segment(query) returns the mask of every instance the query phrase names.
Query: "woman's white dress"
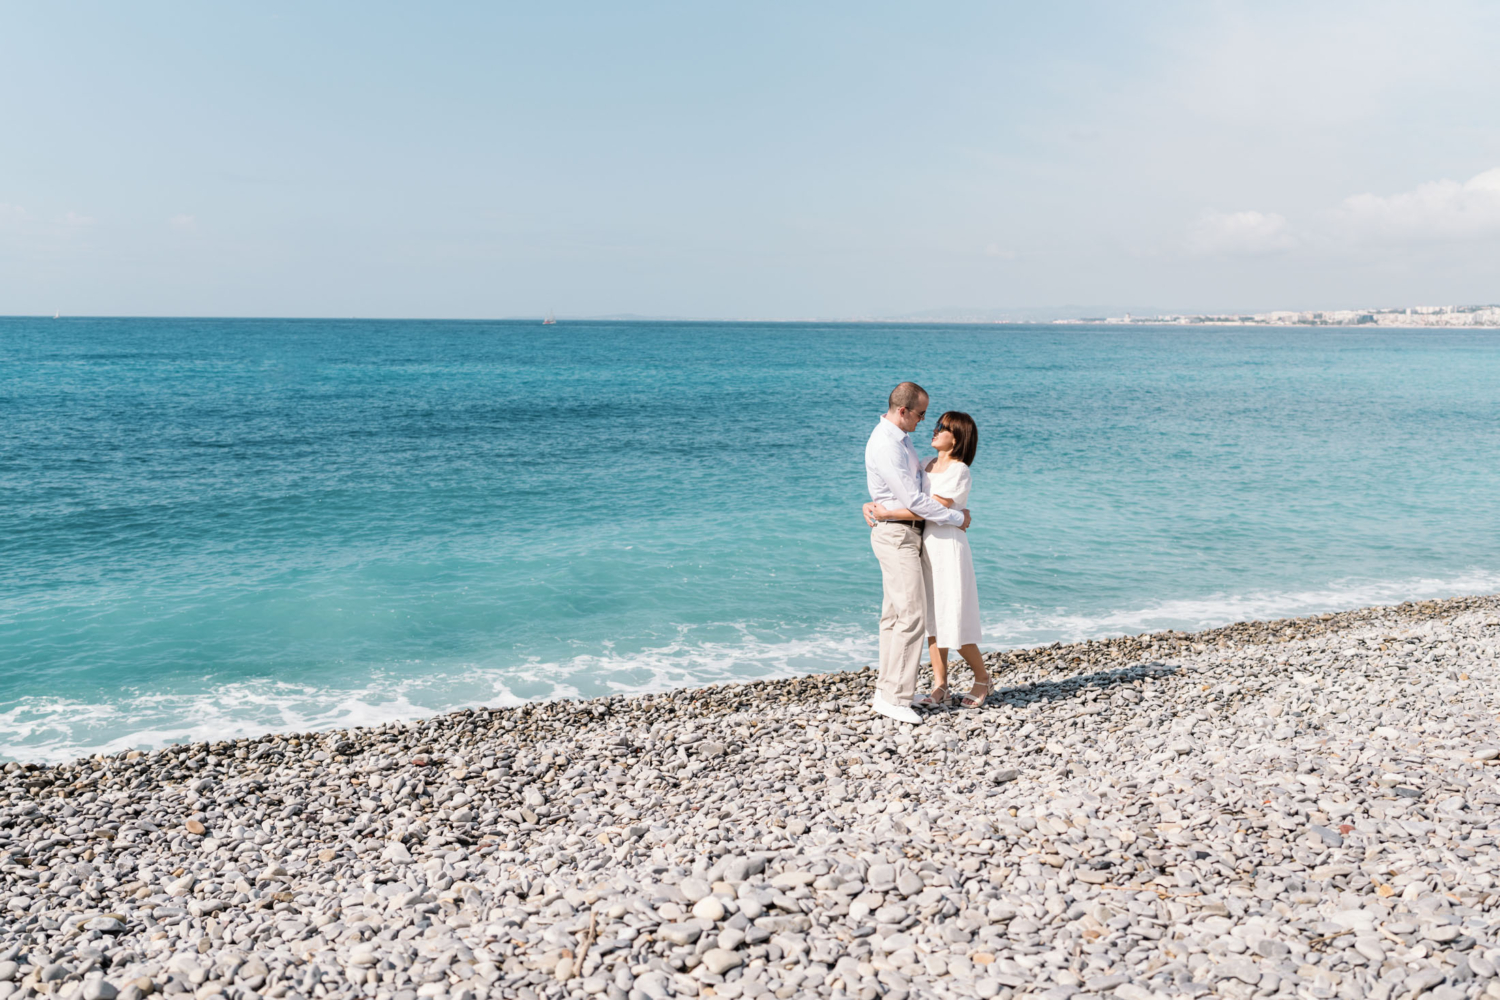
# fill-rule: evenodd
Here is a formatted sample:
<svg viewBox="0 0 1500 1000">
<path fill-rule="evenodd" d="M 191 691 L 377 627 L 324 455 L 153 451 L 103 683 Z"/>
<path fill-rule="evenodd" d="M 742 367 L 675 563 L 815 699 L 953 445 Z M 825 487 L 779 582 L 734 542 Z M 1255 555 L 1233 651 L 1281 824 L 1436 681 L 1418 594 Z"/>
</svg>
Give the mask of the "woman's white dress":
<svg viewBox="0 0 1500 1000">
<path fill-rule="evenodd" d="M 978 644 L 981 639 L 977 586 L 966 532 L 955 526 L 928 523 L 924 527 L 922 560 L 926 593 L 927 632 L 929 636 L 936 636 L 939 647 L 955 650 L 969 643 Z M 929 472 L 931 494 L 954 500 L 954 509 L 966 509 L 972 479 L 969 467 L 965 463 L 955 461 L 942 471 Z"/>
</svg>

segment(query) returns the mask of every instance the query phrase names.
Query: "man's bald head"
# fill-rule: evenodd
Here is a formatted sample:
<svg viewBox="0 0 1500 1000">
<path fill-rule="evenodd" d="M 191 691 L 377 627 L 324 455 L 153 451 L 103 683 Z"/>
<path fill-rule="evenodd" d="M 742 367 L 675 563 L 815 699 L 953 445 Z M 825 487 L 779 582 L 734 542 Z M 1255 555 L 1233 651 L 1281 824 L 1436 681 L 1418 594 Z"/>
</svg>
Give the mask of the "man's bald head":
<svg viewBox="0 0 1500 1000">
<path fill-rule="evenodd" d="M 888 411 L 885 418 L 908 434 L 914 431 L 925 416 L 928 403 L 928 395 L 922 387 L 913 382 L 906 381 L 901 383 L 893 389 L 888 399 Z"/>
<path fill-rule="evenodd" d="M 928 399 L 928 394 L 922 387 L 914 382 L 904 381 L 893 389 L 888 398 L 888 412 L 895 413 L 898 409 L 919 410 L 925 410 Z"/>
</svg>

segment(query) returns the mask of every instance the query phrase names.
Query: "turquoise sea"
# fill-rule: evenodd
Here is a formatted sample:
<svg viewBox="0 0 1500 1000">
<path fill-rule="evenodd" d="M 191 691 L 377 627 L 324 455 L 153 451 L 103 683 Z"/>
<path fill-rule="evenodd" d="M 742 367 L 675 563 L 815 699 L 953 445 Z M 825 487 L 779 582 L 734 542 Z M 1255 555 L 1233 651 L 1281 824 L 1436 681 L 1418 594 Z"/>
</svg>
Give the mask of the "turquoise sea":
<svg viewBox="0 0 1500 1000">
<path fill-rule="evenodd" d="M 767 324 L 93 319 L 0 319 L 0 757 L 45 760 L 190 739 L 373 723 L 468 705 L 625 692 L 863 666 L 873 658 L 880 580 L 859 510 L 864 442 L 896 380 L 914 377 L 933 393 L 926 432 L 944 408 L 968 410 L 980 425 L 971 532 L 989 647 L 1007 647 L 1500 589 L 1500 333 L 1481 331 Z"/>
</svg>

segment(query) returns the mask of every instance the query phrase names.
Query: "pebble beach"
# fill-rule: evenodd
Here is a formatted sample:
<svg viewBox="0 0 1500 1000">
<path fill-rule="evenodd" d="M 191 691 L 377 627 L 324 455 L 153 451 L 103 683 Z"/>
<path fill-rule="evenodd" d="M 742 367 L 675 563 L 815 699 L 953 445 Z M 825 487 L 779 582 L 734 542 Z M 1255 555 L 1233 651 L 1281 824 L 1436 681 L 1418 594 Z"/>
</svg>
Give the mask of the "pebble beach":
<svg viewBox="0 0 1500 1000">
<path fill-rule="evenodd" d="M 190 744 L 50 765 L 6 764 L 0 788 L 0 999 L 135 1000 L 148 995 L 238 1000 L 751 997 L 1194 997 L 1499 998 L 1500 734 L 1496 730 L 1500 598 L 1474 597 L 989 654 L 1000 687 L 981 710 L 928 710 L 912 728 L 870 714 L 871 670 L 655 694 L 469 711 L 375 728 Z"/>
</svg>

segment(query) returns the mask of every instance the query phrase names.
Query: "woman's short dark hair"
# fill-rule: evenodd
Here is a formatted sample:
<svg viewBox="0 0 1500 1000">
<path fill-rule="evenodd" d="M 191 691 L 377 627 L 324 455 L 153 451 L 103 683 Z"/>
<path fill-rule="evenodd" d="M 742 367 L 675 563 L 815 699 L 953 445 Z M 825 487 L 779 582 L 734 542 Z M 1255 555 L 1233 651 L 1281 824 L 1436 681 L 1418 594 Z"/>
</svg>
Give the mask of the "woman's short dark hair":
<svg viewBox="0 0 1500 1000">
<path fill-rule="evenodd" d="M 955 440 L 952 456 L 967 465 L 972 465 L 976 453 L 978 440 L 977 426 L 971 416 L 960 411 L 947 411 L 940 417 L 938 423 L 947 428 Z"/>
</svg>

